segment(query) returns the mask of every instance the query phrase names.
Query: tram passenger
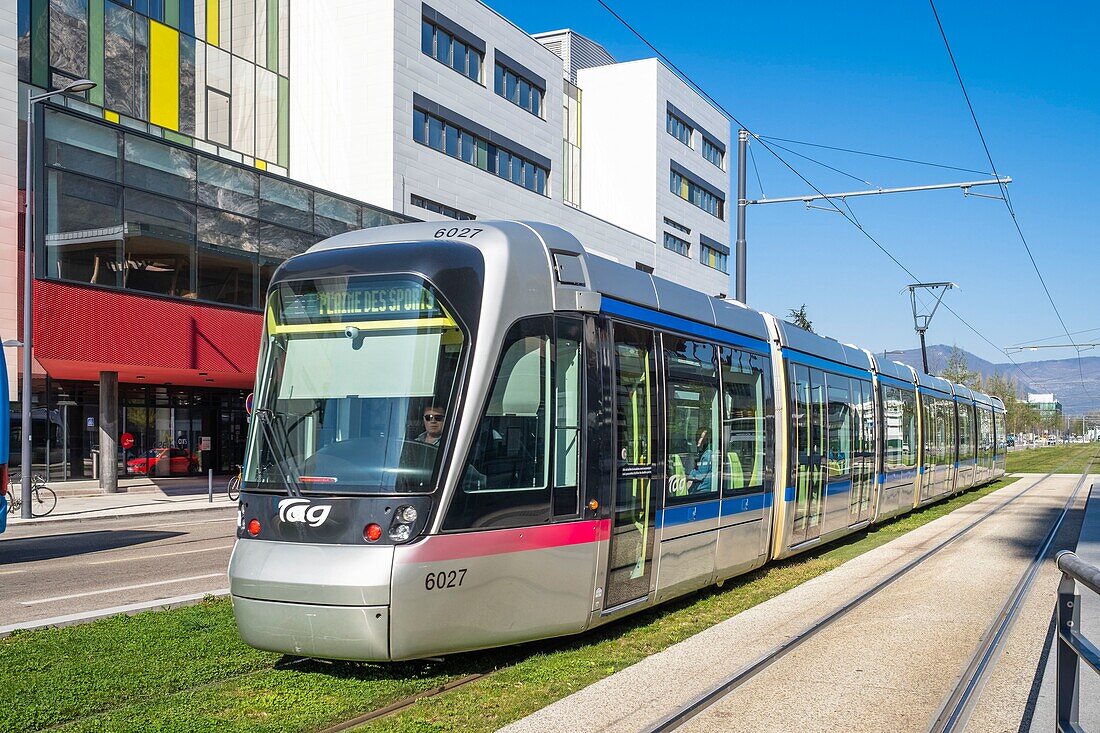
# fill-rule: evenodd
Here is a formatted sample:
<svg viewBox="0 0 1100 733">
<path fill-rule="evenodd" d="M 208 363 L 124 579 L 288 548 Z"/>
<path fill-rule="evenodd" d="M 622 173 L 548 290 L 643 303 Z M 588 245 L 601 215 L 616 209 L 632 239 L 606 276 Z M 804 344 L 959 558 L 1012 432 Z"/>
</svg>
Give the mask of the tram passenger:
<svg viewBox="0 0 1100 733">
<path fill-rule="evenodd" d="M 416 442 L 438 447 L 442 436 L 445 418 L 445 413 L 444 409 L 433 405 L 424 408 L 422 415 L 423 424 L 425 429 L 415 439 Z"/>
<path fill-rule="evenodd" d="M 688 494 L 703 494 L 710 493 L 712 489 L 712 453 L 709 429 L 704 428 L 699 431 L 696 445 L 697 449 L 696 465 L 687 478 L 693 483 L 688 489 Z"/>
</svg>

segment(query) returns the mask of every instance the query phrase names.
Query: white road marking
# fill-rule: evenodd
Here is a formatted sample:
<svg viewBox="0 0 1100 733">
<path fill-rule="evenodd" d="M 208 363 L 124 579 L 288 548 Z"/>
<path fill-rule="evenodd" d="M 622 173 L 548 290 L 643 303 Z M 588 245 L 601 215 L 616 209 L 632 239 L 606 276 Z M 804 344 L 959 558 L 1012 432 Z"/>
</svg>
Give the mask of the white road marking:
<svg viewBox="0 0 1100 733">
<path fill-rule="evenodd" d="M 130 604 L 67 615 L 0 626 L 0 637 L 6 636 L 17 629 L 34 629 L 52 626 L 57 627 L 66 626 L 125 613 L 129 614 L 156 608 L 171 608 L 195 604 L 208 596 L 221 597 L 229 594 L 229 588 L 216 590 Z"/>
<path fill-rule="evenodd" d="M 232 548 L 233 544 L 214 547 L 164 553 L 134 557 L 117 558 L 90 562 L 85 564 L 92 565 L 99 565 L 123 562 L 147 560 L 171 556 L 192 554 Z"/>
<path fill-rule="evenodd" d="M 170 523 L 166 523 L 151 525 L 142 525 L 132 529 L 157 529 L 167 527 L 174 527 L 196 525 L 223 522 L 237 522 L 236 516 L 223 518 L 204 520 L 199 520 Z"/>
<path fill-rule="evenodd" d="M 225 573 L 216 573 L 159 581 L 145 583 L 73 594 L 30 601 L 21 602 L 21 605 L 27 606 L 50 602 L 65 600 L 96 595 L 143 588 L 217 577 L 225 577 Z"/>
<path fill-rule="evenodd" d="M 24 569 L 18 569 L 12 570 L 0 571 L 0 576 L 11 575 L 24 573 L 27 571 Z"/>
</svg>

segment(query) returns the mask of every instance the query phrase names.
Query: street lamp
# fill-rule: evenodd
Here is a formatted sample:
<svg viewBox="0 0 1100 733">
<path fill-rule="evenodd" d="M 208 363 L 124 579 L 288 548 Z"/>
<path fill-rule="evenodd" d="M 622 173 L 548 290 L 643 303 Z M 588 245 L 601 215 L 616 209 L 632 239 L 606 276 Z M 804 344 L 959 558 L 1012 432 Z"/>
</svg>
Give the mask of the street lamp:
<svg viewBox="0 0 1100 733">
<path fill-rule="evenodd" d="M 24 252 L 23 305 L 23 373 L 22 396 L 21 477 L 21 518 L 28 519 L 32 518 L 31 489 L 32 470 L 31 447 L 31 422 L 32 326 L 32 296 L 33 276 L 32 261 L 33 251 L 32 218 L 34 209 L 32 156 L 33 144 L 34 105 L 56 95 L 86 91 L 95 87 L 96 83 L 87 79 L 78 79 L 59 89 L 38 94 L 28 94 L 26 131 L 26 153 Z"/>
</svg>

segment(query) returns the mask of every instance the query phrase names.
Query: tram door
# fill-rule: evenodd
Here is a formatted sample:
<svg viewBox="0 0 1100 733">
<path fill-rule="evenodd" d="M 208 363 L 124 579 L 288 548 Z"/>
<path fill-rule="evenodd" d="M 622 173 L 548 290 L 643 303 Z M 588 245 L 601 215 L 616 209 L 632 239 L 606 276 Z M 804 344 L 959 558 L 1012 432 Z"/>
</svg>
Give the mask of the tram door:
<svg viewBox="0 0 1100 733">
<path fill-rule="evenodd" d="M 654 487 L 663 485 L 655 459 L 659 450 L 655 410 L 657 405 L 654 336 L 651 331 L 615 323 L 613 329 L 614 415 L 616 463 L 608 569 L 604 607 L 608 609 L 648 596 L 653 563 L 656 498 Z"/>
<path fill-rule="evenodd" d="M 822 533 L 822 526 L 825 507 L 825 477 L 823 454 L 825 447 L 825 430 L 827 426 L 827 408 L 825 375 L 822 371 L 793 364 L 793 404 L 792 420 L 795 491 L 795 502 L 790 543 L 793 546 L 819 537 Z"/>
</svg>

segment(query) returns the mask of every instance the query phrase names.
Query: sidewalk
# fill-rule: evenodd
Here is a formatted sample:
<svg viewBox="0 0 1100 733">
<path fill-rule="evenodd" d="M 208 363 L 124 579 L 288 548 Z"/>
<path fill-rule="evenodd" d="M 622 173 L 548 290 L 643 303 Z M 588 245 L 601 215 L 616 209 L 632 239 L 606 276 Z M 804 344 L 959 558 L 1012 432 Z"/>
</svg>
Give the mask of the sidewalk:
<svg viewBox="0 0 1100 733">
<path fill-rule="evenodd" d="M 65 496 L 65 489 L 93 487 L 94 482 L 60 482 L 53 486 L 59 494 L 56 508 L 47 516 L 23 520 L 17 515 L 8 515 L 8 526 L 32 526 L 45 523 L 64 521 L 78 521 L 170 512 L 222 509 L 235 506 L 236 502 L 230 501 L 225 490 L 229 476 L 215 476 L 213 484 L 213 502 L 209 501 L 207 477 L 165 478 L 123 478 L 118 482 L 123 493 L 90 496 Z"/>
</svg>

